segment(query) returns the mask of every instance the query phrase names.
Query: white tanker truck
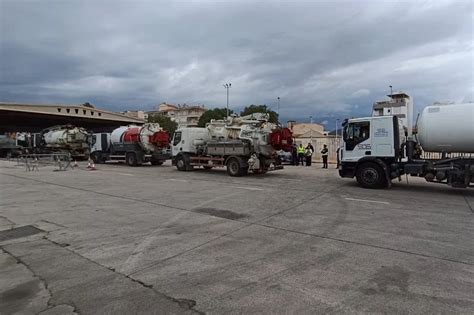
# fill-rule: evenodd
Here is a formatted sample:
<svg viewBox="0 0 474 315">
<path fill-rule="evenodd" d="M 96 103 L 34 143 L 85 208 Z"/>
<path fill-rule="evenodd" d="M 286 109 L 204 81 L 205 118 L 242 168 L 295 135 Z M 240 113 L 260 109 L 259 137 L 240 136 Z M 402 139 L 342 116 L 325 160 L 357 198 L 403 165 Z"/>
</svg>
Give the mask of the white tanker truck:
<svg viewBox="0 0 474 315">
<path fill-rule="evenodd" d="M 120 161 L 124 162 L 130 166 L 136 166 L 144 163 L 149 162 L 153 165 L 160 165 L 170 158 L 169 143 L 169 134 L 161 128 L 159 124 L 155 123 L 147 123 L 142 126 L 133 125 L 120 127 L 112 131 L 112 133 L 96 133 L 93 137 L 94 144 L 91 151 L 91 157 L 95 163 L 104 163 L 110 161 Z"/>
<path fill-rule="evenodd" d="M 390 187 L 392 178 L 400 178 L 405 174 L 413 176 L 424 177 L 427 181 L 447 184 L 453 187 L 473 187 L 474 179 L 474 103 L 466 104 L 436 105 L 426 107 L 418 118 L 416 128 L 410 127 L 412 107 L 408 109 L 406 133 L 397 116 L 386 116 L 359 118 L 345 120 L 343 124 L 343 145 L 339 151 L 338 159 L 339 173 L 341 177 L 356 177 L 360 186 L 368 188 L 377 188 Z M 421 159 L 421 151 L 434 152 L 437 158 L 427 159 Z"/>
<path fill-rule="evenodd" d="M 241 117 L 230 117 L 226 120 L 213 120 L 204 128 L 180 128 L 175 132 L 172 143 L 172 161 L 179 171 L 189 171 L 196 167 L 202 167 L 206 169 L 217 167 L 227 167 L 227 173 L 231 176 L 244 176 L 250 171 L 257 174 L 261 174 L 269 171 L 283 168 L 276 154 L 277 150 L 290 151 L 293 141 L 291 130 L 285 128 L 281 128 L 274 124 L 268 122 L 269 114 L 257 113 Z"/>
<path fill-rule="evenodd" d="M 85 129 L 81 127 L 77 127 L 70 125 L 61 125 L 59 126 L 54 126 L 43 130 L 41 133 L 39 146 L 36 146 L 36 151 L 40 153 L 70 153 L 71 157 L 76 158 L 88 158 L 90 152 L 91 138 L 91 134 Z"/>
</svg>

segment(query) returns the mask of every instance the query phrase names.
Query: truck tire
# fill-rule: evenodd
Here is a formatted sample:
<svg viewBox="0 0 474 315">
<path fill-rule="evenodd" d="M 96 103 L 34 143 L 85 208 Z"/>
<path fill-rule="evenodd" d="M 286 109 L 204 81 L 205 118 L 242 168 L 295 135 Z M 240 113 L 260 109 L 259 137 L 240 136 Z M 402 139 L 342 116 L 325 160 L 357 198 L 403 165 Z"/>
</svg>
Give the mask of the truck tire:
<svg viewBox="0 0 474 315">
<path fill-rule="evenodd" d="M 376 163 L 372 162 L 367 162 L 358 166 L 356 173 L 356 177 L 357 181 L 360 186 L 365 188 L 376 189 L 385 188 L 387 185 L 387 180 L 383 168 Z"/>
<path fill-rule="evenodd" d="M 179 171 L 185 171 L 186 169 L 186 167 L 184 159 L 182 154 L 181 154 L 176 157 L 176 166 Z"/>
<path fill-rule="evenodd" d="M 243 169 L 241 161 L 241 159 L 236 157 L 232 157 L 230 158 L 229 158 L 226 164 L 227 168 L 227 172 L 230 176 L 235 177 L 239 177 L 243 175 Z"/>
<path fill-rule="evenodd" d="M 183 153 L 183 154 L 178 155 L 176 158 L 176 165 L 178 170 L 181 171 L 192 171 L 194 167 L 189 163 L 191 162 L 190 157 L 188 154 Z"/>
<path fill-rule="evenodd" d="M 126 154 L 126 164 L 129 166 L 137 166 L 138 164 L 138 162 L 136 154 L 134 152 L 130 152 Z"/>
</svg>

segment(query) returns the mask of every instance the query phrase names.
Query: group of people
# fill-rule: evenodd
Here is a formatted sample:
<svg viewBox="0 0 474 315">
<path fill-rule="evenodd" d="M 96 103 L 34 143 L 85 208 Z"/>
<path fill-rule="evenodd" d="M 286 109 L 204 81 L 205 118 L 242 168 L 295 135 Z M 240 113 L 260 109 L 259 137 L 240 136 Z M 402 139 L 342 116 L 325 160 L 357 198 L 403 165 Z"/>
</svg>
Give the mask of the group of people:
<svg viewBox="0 0 474 315">
<path fill-rule="evenodd" d="M 312 157 L 315 151 L 314 146 L 309 142 L 305 148 L 302 143 L 299 146 L 293 145 L 292 159 L 293 165 L 302 165 L 311 166 L 312 161 Z M 323 163 L 323 168 L 328 168 L 328 150 L 326 144 L 324 144 L 322 149 L 320 153 L 322 157 Z"/>
</svg>

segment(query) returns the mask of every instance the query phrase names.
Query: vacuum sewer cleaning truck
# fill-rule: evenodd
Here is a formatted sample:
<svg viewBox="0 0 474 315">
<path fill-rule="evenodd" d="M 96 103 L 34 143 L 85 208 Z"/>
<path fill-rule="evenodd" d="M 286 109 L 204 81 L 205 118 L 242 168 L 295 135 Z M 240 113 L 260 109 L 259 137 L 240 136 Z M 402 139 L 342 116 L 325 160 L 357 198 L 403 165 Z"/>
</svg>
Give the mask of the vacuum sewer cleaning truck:
<svg viewBox="0 0 474 315">
<path fill-rule="evenodd" d="M 407 126 L 403 126 L 397 116 L 384 116 L 349 119 L 343 122 L 343 143 L 338 155 L 338 163 L 340 177 L 355 177 L 360 186 L 368 188 L 377 188 L 390 187 L 392 179 L 399 178 L 404 174 L 413 176 L 424 177 L 428 182 L 441 183 L 460 188 L 473 187 L 474 179 L 474 103 L 426 106 L 418 118 L 416 128 L 412 127 L 413 109 L 410 102 L 406 121 Z M 427 152 L 434 152 L 437 158 L 430 159 L 422 158 L 422 151 Z"/>
<path fill-rule="evenodd" d="M 159 124 L 155 123 L 147 123 L 141 126 L 132 125 L 119 127 L 110 133 L 97 133 L 93 135 L 93 140 L 94 144 L 91 151 L 91 158 L 96 164 L 112 161 L 121 161 L 130 166 L 136 166 L 144 163 L 149 162 L 153 165 L 161 165 L 171 157 L 169 146 L 169 134 L 161 128 Z"/>
<path fill-rule="evenodd" d="M 250 171 L 256 174 L 262 174 L 269 171 L 283 168 L 276 153 L 278 150 L 291 151 L 293 140 L 291 131 L 287 128 L 282 128 L 268 121 L 270 115 L 263 113 L 257 113 L 240 117 L 231 116 L 224 120 L 213 120 L 204 128 L 187 127 L 178 129 L 174 135 L 172 143 L 172 161 L 179 171 L 189 171 L 196 167 L 202 167 L 206 169 L 217 167 L 226 167 L 229 176 L 245 176 Z"/>
<path fill-rule="evenodd" d="M 69 153 L 73 159 L 85 159 L 89 157 L 91 141 L 91 134 L 85 129 L 81 127 L 76 127 L 72 125 L 60 125 L 47 128 L 42 131 L 40 137 L 40 143 L 36 146 L 35 151 L 38 153 Z"/>
</svg>

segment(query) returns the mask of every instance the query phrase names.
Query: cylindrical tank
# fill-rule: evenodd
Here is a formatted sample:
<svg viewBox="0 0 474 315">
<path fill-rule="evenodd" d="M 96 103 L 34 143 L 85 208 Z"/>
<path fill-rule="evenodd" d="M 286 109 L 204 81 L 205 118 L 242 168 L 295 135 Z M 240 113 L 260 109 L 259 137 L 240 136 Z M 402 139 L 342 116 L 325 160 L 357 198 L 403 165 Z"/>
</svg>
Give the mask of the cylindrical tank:
<svg viewBox="0 0 474 315">
<path fill-rule="evenodd" d="M 168 133 L 161 128 L 159 124 L 155 123 L 148 123 L 141 126 L 137 126 L 133 125 L 127 126 L 123 126 L 116 129 L 111 133 L 111 144 L 120 143 L 138 143 L 144 150 L 152 152 L 158 149 L 162 149 L 168 147 L 169 143 L 169 138 Z"/>
<path fill-rule="evenodd" d="M 212 120 L 207 126 L 211 140 L 234 140 L 238 139 L 250 141 L 256 150 L 258 150 L 261 154 L 270 156 L 277 150 L 281 150 L 290 151 L 293 143 L 292 132 L 287 128 L 280 128 L 275 124 L 268 122 L 269 116 L 265 113 L 256 113 L 241 117 L 229 117 L 227 121 L 219 120 Z"/>
<path fill-rule="evenodd" d="M 53 146 L 70 145 L 79 144 L 77 145 L 87 144 L 88 134 L 87 130 L 83 128 L 68 126 L 58 126 L 53 128 L 50 130 L 46 130 L 43 134 L 44 143 L 48 146 Z"/>
<path fill-rule="evenodd" d="M 417 126 L 417 138 L 424 151 L 433 152 L 451 152 L 474 153 L 474 103 L 468 103 L 464 104 L 436 105 L 425 107 L 418 119 Z"/>
</svg>

